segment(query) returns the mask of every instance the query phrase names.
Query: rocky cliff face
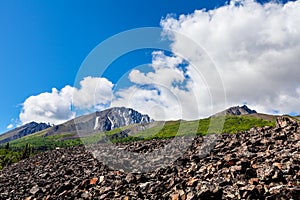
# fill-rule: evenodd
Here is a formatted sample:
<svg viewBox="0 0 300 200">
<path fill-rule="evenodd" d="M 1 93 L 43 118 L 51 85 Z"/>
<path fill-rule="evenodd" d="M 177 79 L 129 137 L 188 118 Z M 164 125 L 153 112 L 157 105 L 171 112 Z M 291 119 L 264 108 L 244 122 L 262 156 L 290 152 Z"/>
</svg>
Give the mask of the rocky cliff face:
<svg viewBox="0 0 300 200">
<path fill-rule="evenodd" d="M 214 115 L 215 116 L 232 115 L 238 116 L 241 115 L 245 115 L 258 113 L 254 110 L 252 110 L 245 105 L 241 106 L 241 107 L 239 106 L 231 107 L 225 110 Z"/>
<path fill-rule="evenodd" d="M 49 124 L 43 123 L 30 122 L 30 123 L 24 125 L 1 135 L 1 138 L 4 138 L 0 140 L 0 144 L 3 143 L 9 142 L 9 141 L 17 139 L 27 135 L 41 131 L 50 127 L 51 127 Z"/>
<path fill-rule="evenodd" d="M 78 133 L 82 135 L 98 132 L 109 131 L 120 127 L 127 126 L 133 124 L 145 124 L 151 122 L 149 115 L 144 115 L 130 108 L 120 107 L 116 107 L 112 108 L 91 114 L 78 117 L 73 120 L 67 122 L 63 124 L 54 127 L 45 135 L 53 135 L 63 133 Z"/>
<path fill-rule="evenodd" d="M 150 122 L 150 117 L 147 115 L 143 115 L 140 113 L 130 108 L 126 108 L 123 107 L 119 108 L 113 108 L 100 112 L 96 112 L 96 116 L 94 130 L 105 131 L 113 130 L 113 129 L 121 127 L 130 125 L 131 124 L 145 124 Z"/>
<path fill-rule="evenodd" d="M 299 199 L 300 191 L 300 169 L 299 165 L 300 155 L 299 151 L 300 145 L 300 126 L 294 119 L 280 116 L 277 120 L 277 127 L 252 128 L 251 130 L 234 134 L 225 134 L 215 135 L 216 139 L 212 149 L 206 154 L 202 144 L 214 135 L 212 135 L 196 137 L 187 151 L 168 166 L 161 168 L 157 159 L 149 160 L 133 160 L 129 158 L 122 163 L 114 157 L 121 149 L 145 154 L 159 149 L 170 143 L 170 140 L 157 140 L 120 144 L 116 144 L 115 152 L 110 154 L 112 165 L 120 166 L 116 170 L 102 163 L 100 159 L 96 159 L 83 147 L 76 147 L 45 152 L 6 168 L 0 171 L 0 199 L 110 199 L 171 199 L 175 200 L 184 199 L 188 200 L 207 199 Z M 139 173 L 132 173 L 136 169 L 150 165 L 157 169 L 151 172 Z M 124 172 L 121 168 L 125 167 L 132 164 L 132 172 Z M 180 141 L 185 138 L 178 137 L 173 150 L 180 147 Z M 98 145 L 99 151 L 109 151 L 107 145 Z M 157 158 L 165 156 L 158 153 Z"/>
</svg>

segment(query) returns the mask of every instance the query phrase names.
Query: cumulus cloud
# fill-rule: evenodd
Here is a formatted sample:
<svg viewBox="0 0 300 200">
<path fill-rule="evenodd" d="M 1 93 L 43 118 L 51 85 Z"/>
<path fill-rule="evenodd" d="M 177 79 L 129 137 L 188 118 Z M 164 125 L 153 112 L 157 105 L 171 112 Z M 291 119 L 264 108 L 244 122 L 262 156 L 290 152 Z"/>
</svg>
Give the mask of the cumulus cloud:
<svg viewBox="0 0 300 200">
<path fill-rule="evenodd" d="M 13 124 L 9 124 L 7 127 L 7 129 L 11 129 L 15 126 Z"/>
<path fill-rule="evenodd" d="M 73 106 L 79 109 L 98 109 L 102 106 L 106 104 L 110 103 L 112 92 L 113 84 L 105 78 L 89 77 L 85 77 L 80 83 L 80 88 L 72 87 L 68 85 L 61 89 L 60 91 L 55 88 L 52 89 L 52 92 L 48 92 L 42 93 L 38 95 L 27 98 L 23 104 L 23 107 L 19 117 L 22 123 L 24 124 L 32 121 L 49 123 L 58 124 L 75 117 L 75 112 L 70 108 Z"/>
<path fill-rule="evenodd" d="M 192 85 L 184 66 L 185 62 L 181 57 L 175 56 L 167 56 L 161 51 L 155 51 L 152 55 L 153 57 L 151 66 L 153 70 L 145 73 L 136 69 L 132 70 L 129 75 L 129 80 L 135 84 L 129 88 L 121 89 L 115 93 L 115 97 L 112 103 L 112 106 L 124 106 L 131 107 L 141 112 L 150 114 L 150 116 L 156 120 L 172 120 L 184 118 L 185 119 L 193 119 L 199 117 L 199 113 L 197 107 L 197 102 L 194 94 L 192 90 Z"/>
<path fill-rule="evenodd" d="M 232 1 L 227 5 L 209 11 L 203 10 L 196 10 L 193 14 L 182 15 L 178 18 L 168 17 L 161 21 L 165 36 L 172 40 L 172 50 L 189 61 L 195 63 L 197 68 L 201 68 L 201 71 L 206 71 L 204 79 L 209 80 L 213 79 L 209 72 L 213 67 L 204 64 L 196 49 L 186 44 L 180 34 L 186 35 L 205 50 L 215 64 L 218 70 L 223 82 L 227 98 L 228 105 L 236 105 L 245 102 L 262 112 L 271 112 L 276 109 L 281 113 L 299 112 L 299 104 L 300 94 L 299 78 L 300 70 L 299 66 L 300 44 L 300 1 L 290 2 L 283 4 L 273 2 L 264 4 L 260 4 L 251 0 L 243 0 L 241 1 Z M 217 89 L 213 82 L 209 86 L 211 92 L 219 93 L 213 89 Z M 218 98 L 214 104 L 218 105 Z M 176 35 L 173 31 L 180 33 Z M 190 78 L 196 82 L 196 79 Z"/>
<path fill-rule="evenodd" d="M 75 88 L 71 88 L 73 89 L 72 95 L 73 93 L 73 100 L 74 106 L 78 108 L 79 109 L 96 109 L 101 110 L 106 107 L 110 102 L 112 98 L 112 89 L 114 85 L 110 81 L 105 78 L 89 77 L 85 77 L 80 83 L 80 87 L 79 89 Z"/>
<path fill-rule="evenodd" d="M 185 78 L 184 75 L 183 71 L 178 68 L 178 64 L 179 65 L 183 63 L 183 59 L 179 57 L 171 56 L 167 56 L 161 51 L 154 51 L 152 54 L 152 62 L 151 66 L 154 71 L 155 72 L 150 72 L 146 74 L 144 74 L 138 70 L 132 70 L 129 75 L 129 78 L 131 82 L 138 84 L 151 84 L 153 83 L 167 86 L 171 86 L 174 82 L 183 82 Z"/>
</svg>

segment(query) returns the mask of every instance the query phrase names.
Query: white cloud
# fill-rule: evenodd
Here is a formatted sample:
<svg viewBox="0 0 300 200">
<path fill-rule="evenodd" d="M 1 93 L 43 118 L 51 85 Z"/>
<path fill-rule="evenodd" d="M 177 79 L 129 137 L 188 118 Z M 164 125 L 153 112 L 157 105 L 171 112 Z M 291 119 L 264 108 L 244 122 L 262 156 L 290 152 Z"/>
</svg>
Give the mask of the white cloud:
<svg viewBox="0 0 300 200">
<path fill-rule="evenodd" d="M 227 97 L 227 101 L 229 105 L 236 105 L 246 101 L 252 106 L 262 112 L 272 112 L 272 110 L 277 110 L 281 113 L 299 112 L 300 88 L 299 84 L 300 64 L 299 58 L 300 52 L 300 1 L 293 2 L 289 2 L 285 4 L 269 3 L 262 5 L 250 0 L 246 0 L 237 5 L 233 1 L 228 5 L 210 11 L 198 10 L 191 14 L 187 15 L 182 15 L 177 19 L 172 17 L 168 17 L 161 22 L 165 35 L 173 40 L 172 47 L 173 51 L 187 59 L 191 62 L 196 63 L 197 69 L 201 68 L 201 72 L 205 71 L 205 80 L 213 80 L 210 65 L 204 65 L 198 52 L 191 46 L 185 43 L 184 38 L 170 31 L 176 31 L 189 37 L 204 48 L 216 65 L 223 81 Z M 213 90 L 215 85 L 212 81 L 209 85 L 211 92 L 219 93 Z M 198 79 L 194 78 L 190 68 L 191 79 L 196 83 Z M 201 92 L 201 87 L 195 90 Z M 218 99 L 215 103 L 218 105 Z"/>
<path fill-rule="evenodd" d="M 161 51 L 156 51 L 152 53 L 153 58 L 151 66 L 154 71 L 155 72 L 149 72 L 146 74 L 143 73 L 138 70 L 132 70 L 129 75 L 129 78 L 131 82 L 138 84 L 152 84 L 154 83 L 158 85 L 162 85 L 168 87 L 173 86 L 171 85 L 175 82 L 182 82 L 185 80 L 183 71 L 179 69 L 178 70 L 178 65 L 182 64 L 183 60 L 183 59 L 178 57 L 172 56 L 167 56 Z"/>
<path fill-rule="evenodd" d="M 11 129 L 15 126 L 13 124 L 9 124 L 7 127 L 7 129 Z"/>
<path fill-rule="evenodd" d="M 166 56 L 162 51 L 153 52 L 153 58 L 151 66 L 153 71 L 145 73 L 135 69 L 129 74 L 129 78 L 135 85 L 128 88 L 117 91 L 111 106 L 122 106 L 131 107 L 143 113 L 147 113 L 156 120 L 172 120 L 184 118 L 185 119 L 194 119 L 199 117 L 199 112 L 198 107 L 194 107 L 197 103 L 196 95 L 192 91 L 193 86 L 189 78 L 185 77 L 188 75 L 182 68 L 178 67 L 185 64 L 182 58 L 175 56 Z"/>
<path fill-rule="evenodd" d="M 55 88 L 53 88 L 51 93 L 48 92 L 27 98 L 23 104 L 22 111 L 19 116 L 20 119 L 23 124 L 33 121 L 40 122 L 49 122 L 54 124 L 58 124 L 70 119 L 75 116 L 75 112 L 71 108 L 72 105 L 79 109 L 93 109 L 98 108 L 105 104 L 109 103 L 112 97 L 112 90 L 113 84 L 105 78 L 87 77 L 80 82 L 80 88 L 72 87 L 68 85 L 63 88 L 59 91 Z"/>
<path fill-rule="evenodd" d="M 112 89 L 114 85 L 110 81 L 105 78 L 85 77 L 80 83 L 80 89 L 74 88 L 73 89 L 73 94 L 74 106 L 80 109 L 88 109 L 96 107 L 96 108 L 101 109 L 102 109 L 104 104 L 109 104 L 112 98 Z"/>
</svg>

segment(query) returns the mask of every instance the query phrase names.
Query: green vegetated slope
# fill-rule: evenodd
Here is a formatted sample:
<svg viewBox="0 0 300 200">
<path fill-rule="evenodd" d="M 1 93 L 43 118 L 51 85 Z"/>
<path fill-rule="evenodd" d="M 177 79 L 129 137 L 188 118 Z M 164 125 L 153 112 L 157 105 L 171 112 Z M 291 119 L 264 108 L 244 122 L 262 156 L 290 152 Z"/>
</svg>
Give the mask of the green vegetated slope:
<svg viewBox="0 0 300 200">
<path fill-rule="evenodd" d="M 10 147 L 9 143 L 5 143 L 7 144 L 2 148 L 0 148 L 0 170 L 4 167 L 10 165 L 19 161 L 23 159 L 28 158 L 33 155 L 34 155 L 33 150 L 28 144 L 21 150 L 17 150 L 13 148 Z"/>
<path fill-rule="evenodd" d="M 156 139 L 171 138 L 176 136 L 189 135 L 205 135 L 209 133 L 235 133 L 248 130 L 254 127 L 275 126 L 275 120 L 270 121 L 250 116 L 228 116 L 224 117 L 220 116 L 221 117 L 208 118 L 199 120 L 191 121 L 170 121 L 166 122 L 162 125 L 155 127 L 142 131 L 135 135 L 128 137 L 120 141 L 127 141 L 141 139 L 146 139 L 144 140 L 152 139 Z"/>
<path fill-rule="evenodd" d="M 65 140 L 62 138 L 67 138 L 72 136 L 75 134 L 63 134 L 51 136 L 48 136 L 44 137 L 43 135 L 35 134 L 27 136 L 26 136 L 16 140 L 14 140 L 10 142 L 10 146 L 16 148 L 22 148 L 26 146 L 26 144 L 30 144 L 32 147 L 37 149 L 38 150 L 43 150 L 52 149 L 56 147 L 64 147 L 80 145 L 81 144 L 81 140 L 79 138 L 75 139 Z"/>
<path fill-rule="evenodd" d="M 46 132 L 47 131 L 42 131 L 14 140 L 10 142 L 10 146 L 14 148 L 20 149 L 24 148 L 27 144 L 30 144 L 30 146 L 38 150 L 46 150 L 53 149 L 57 147 L 65 147 L 76 146 L 86 144 L 92 144 L 97 142 L 103 138 L 105 136 L 112 135 L 126 129 L 134 127 L 134 125 L 130 125 L 125 127 L 115 129 L 110 131 L 99 133 L 95 133 L 85 137 L 81 137 L 76 133 L 64 133 L 55 135 L 45 136 Z"/>
</svg>

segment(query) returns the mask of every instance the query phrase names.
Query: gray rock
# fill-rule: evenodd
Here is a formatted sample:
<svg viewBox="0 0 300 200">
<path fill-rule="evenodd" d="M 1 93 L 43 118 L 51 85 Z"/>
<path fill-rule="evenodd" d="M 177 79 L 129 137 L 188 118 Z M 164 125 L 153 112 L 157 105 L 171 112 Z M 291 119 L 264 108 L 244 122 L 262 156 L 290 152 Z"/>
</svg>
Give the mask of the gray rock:
<svg viewBox="0 0 300 200">
<path fill-rule="evenodd" d="M 131 173 L 128 173 L 125 179 L 127 182 L 127 183 L 131 183 L 135 181 L 136 180 L 135 176 Z"/>
<path fill-rule="evenodd" d="M 36 185 L 34 186 L 30 189 L 30 193 L 34 195 L 35 194 L 41 189 Z"/>
</svg>

